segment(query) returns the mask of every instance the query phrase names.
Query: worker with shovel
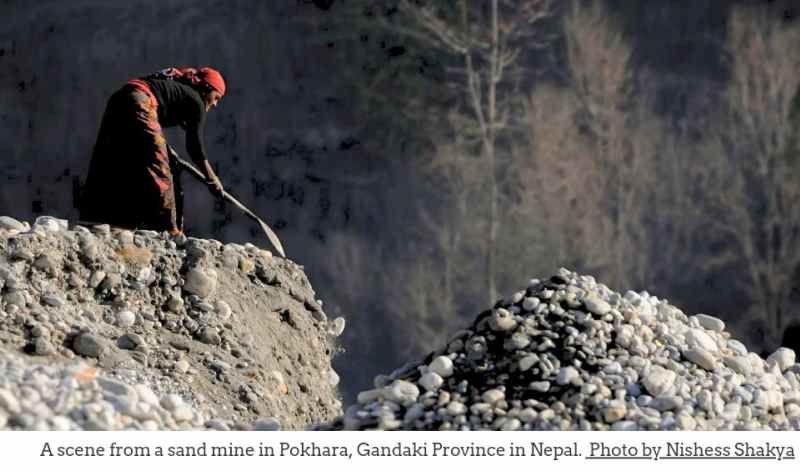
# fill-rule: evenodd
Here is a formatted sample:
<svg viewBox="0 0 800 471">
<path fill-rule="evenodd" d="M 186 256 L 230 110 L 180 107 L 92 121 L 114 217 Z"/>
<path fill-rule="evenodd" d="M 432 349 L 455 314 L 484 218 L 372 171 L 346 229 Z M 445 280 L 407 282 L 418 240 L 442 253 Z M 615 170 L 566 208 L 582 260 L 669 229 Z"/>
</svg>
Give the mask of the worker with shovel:
<svg viewBox="0 0 800 471">
<path fill-rule="evenodd" d="M 186 130 L 186 147 L 193 162 L 199 169 L 212 194 L 221 197 L 225 190 L 208 161 L 204 145 L 203 132 L 207 112 L 214 108 L 225 93 L 225 81 L 218 71 L 209 67 L 198 68 L 170 68 L 142 78 L 130 80 L 109 99 L 92 156 L 86 182 L 81 196 L 80 215 L 82 220 L 129 228 L 169 231 L 173 236 L 183 232 L 182 202 L 176 188 L 177 183 L 162 128 L 180 125 Z"/>
</svg>

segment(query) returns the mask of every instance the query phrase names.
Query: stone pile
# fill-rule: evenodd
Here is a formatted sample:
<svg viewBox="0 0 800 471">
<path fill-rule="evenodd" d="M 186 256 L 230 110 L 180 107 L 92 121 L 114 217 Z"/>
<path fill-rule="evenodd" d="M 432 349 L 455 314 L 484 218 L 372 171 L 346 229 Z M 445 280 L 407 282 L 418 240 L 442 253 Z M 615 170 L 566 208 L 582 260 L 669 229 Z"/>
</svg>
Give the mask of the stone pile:
<svg viewBox="0 0 800 471">
<path fill-rule="evenodd" d="M 357 403 L 334 421 L 316 426 L 321 430 L 357 429 L 403 430 L 800 430 L 800 367 L 792 350 L 781 348 L 764 360 L 732 337 L 719 318 L 703 314 L 688 316 L 675 306 L 646 293 L 615 293 L 589 276 L 581 276 L 563 269 L 547 280 L 531 280 L 528 287 L 480 315 L 468 329 L 455 333 L 445 346 L 417 362 L 412 362 L 388 375 L 375 377 L 375 388 L 359 393 Z"/>
<path fill-rule="evenodd" d="M 208 428 L 221 429 L 262 428 L 302 429 L 311 423 L 328 420 L 342 412 L 336 389 L 338 377 L 329 364 L 335 349 L 333 339 L 344 330 L 343 319 L 328 320 L 301 266 L 252 245 L 229 244 L 147 231 L 112 230 L 108 225 L 70 228 L 67 221 L 41 216 L 33 225 L 0 216 L 0 429 L 161 429 Z"/>
</svg>

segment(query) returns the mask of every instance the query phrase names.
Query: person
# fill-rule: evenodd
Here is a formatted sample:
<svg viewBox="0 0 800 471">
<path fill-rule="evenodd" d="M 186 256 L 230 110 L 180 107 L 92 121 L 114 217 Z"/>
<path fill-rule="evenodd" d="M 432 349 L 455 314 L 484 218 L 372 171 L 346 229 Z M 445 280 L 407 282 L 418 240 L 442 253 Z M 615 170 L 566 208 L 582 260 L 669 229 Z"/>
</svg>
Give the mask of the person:
<svg viewBox="0 0 800 471">
<path fill-rule="evenodd" d="M 118 227 L 166 231 L 173 235 L 183 234 L 182 202 L 175 167 L 171 167 L 170 154 L 162 129 L 179 125 L 185 129 L 186 148 L 192 160 L 201 171 L 212 194 L 221 196 L 223 187 L 207 158 L 203 136 L 206 114 L 219 103 L 227 88 L 221 73 L 211 67 L 193 68 L 177 68 L 171 67 L 145 77 L 130 80 L 110 97 L 102 119 L 96 143 L 93 150 L 88 173 L 81 195 L 80 216 L 82 221 L 98 224 L 105 223 Z"/>
</svg>

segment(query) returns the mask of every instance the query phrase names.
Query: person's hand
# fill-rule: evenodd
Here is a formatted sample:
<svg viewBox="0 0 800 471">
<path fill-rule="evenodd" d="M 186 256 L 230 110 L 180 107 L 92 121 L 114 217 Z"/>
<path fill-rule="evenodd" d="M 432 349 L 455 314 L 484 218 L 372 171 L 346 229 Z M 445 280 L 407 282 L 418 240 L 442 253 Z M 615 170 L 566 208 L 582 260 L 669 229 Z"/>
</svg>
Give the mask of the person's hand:
<svg viewBox="0 0 800 471">
<path fill-rule="evenodd" d="M 207 183 L 209 190 L 211 194 L 222 199 L 224 190 L 223 186 L 221 182 L 217 176 L 212 174 L 211 176 L 207 177 Z"/>
<path fill-rule="evenodd" d="M 204 172 L 206 180 L 206 183 L 212 195 L 222 198 L 224 189 L 221 182 L 215 173 L 209 162 L 206 160 L 201 167 Z"/>
</svg>

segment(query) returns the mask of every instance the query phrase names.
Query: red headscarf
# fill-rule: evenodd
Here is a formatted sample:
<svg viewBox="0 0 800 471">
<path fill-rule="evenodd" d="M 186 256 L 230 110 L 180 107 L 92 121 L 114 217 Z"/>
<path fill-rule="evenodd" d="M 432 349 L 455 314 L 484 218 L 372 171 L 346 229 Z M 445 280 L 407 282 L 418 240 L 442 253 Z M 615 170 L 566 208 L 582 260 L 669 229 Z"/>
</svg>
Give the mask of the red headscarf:
<svg viewBox="0 0 800 471">
<path fill-rule="evenodd" d="M 223 95 L 225 94 L 226 86 L 222 75 L 215 69 L 208 67 L 203 67 L 199 69 L 191 68 L 180 68 L 170 67 L 159 71 L 144 78 L 175 80 L 194 86 L 204 84 Z"/>
<path fill-rule="evenodd" d="M 207 84 L 222 95 L 224 95 L 226 90 L 226 86 L 222 75 L 215 69 L 208 67 L 203 67 L 198 70 L 197 75 L 199 79 Z"/>
</svg>

